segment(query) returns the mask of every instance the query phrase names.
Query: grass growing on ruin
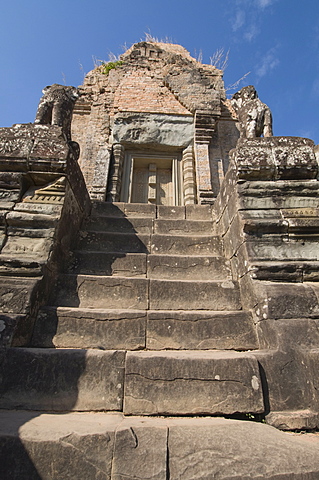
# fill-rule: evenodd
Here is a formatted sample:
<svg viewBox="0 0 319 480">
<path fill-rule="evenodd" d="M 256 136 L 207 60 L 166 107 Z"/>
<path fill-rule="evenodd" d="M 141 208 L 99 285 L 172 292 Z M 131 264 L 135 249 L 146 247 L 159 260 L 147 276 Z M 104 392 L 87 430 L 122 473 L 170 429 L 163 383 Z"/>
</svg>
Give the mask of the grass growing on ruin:
<svg viewBox="0 0 319 480">
<path fill-rule="evenodd" d="M 123 65 L 124 62 L 120 60 L 116 61 L 111 61 L 106 63 L 102 63 L 101 68 L 102 66 L 102 74 L 108 75 L 110 70 L 114 69 L 122 65 Z"/>
</svg>

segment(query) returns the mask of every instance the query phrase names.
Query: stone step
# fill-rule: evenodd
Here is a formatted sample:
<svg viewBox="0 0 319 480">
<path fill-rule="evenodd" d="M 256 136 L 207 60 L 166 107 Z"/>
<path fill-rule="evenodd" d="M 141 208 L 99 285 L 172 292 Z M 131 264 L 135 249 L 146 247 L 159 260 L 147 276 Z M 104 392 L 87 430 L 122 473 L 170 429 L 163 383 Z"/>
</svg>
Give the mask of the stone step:
<svg viewBox="0 0 319 480">
<path fill-rule="evenodd" d="M 82 250 L 89 250 L 124 253 L 148 253 L 150 248 L 150 235 L 143 234 L 129 233 L 99 232 L 100 231 L 82 231 L 78 242 L 77 249 Z"/>
<path fill-rule="evenodd" d="M 179 255 L 206 255 L 223 256 L 222 242 L 220 237 L 209 235 L 164 235 L 154 234 L 151 238 L 151 248 L 150 253 L 154 254 Z"/>
<path fill-rule="evenodd" d="M 31 348 L 10 348 L 1 353 L 0 372 L 0 408 L 11 409 L 24 409 L 53 411 L 90 410 L 122 410 L 122 400 L 125 351 L 112 351 L 69 349 Z"/>
<path fill-rule="evenodd" d="M 241 310 L 241 304 L 238 283 L 231 280 L 217 281 L 201 281 L 163 280 L 138 278 L 64 274 L 59 277 L 57 288 L 57 294 L 51 298 L 50 303 L 53 306 L 94 308 L 116 308 L 167 310 Z"/>
<path fill-rule="evenodd" d="M 207 281 L 163 280 L 151 279 L 149 293 L 149 309 L 154 310 L 218 310 L 222 311 L 237 310 L 241 309 L 240 295 L 239 290 L 238 283 L 231 280 L 217 281 Z"/>
<path fill-rule="evenodd" d="M 133 350 L 145 348 L 146 336 L 147 310 L 127 310 L 80 308 L 58 307 L 45 307 L 40 310 L 35 326 L 31 346 L 38 347 L 79 348 L 99 348 L 103 350 Z"/>
<path fill-rule="evenodd" d="M 121 233 L 97 231 L 82 231 L 78 242 L 77 249 L 82 250 L 99 251 L 125 253 L 148 253 L 159 254 L 182 255 L 206 255 L 223 256 L 222 242 L 219 236 L 205 235 L 162 235 L 156 234 L 152 235 L 131 233 Z"/>
<path fill-rule="evenodd" d="M 215 226 L 211 220 L 192 220 L 158 219 L 134 217 L 118 217 L 96 216 L 91 216 L 86 222 L 83 228 L 84 231 L 100 231 L 118 233 L 128 233 L 151 234 L 153 233 L 169 235 L 182 235 L 195 234 L 199 235 L 204 234 L 213 234 L 215 231 Z"/>
<path fill-rule="evenodd" d="M 35 326 L 31 346 L 36 347 L 81 348 L 99 348 L 105 350 L 121 349 L 128 350 L 149 349 L 153 350 L 172 349 L 180 350 L 185 349 L 221 349 L 250 350 L 259 348 L 251 315 L 246 312 L 238 311 L 233 312 L 199 311 L 155 311 L 54 307 L 45 307 L 40 310 Z"/>
<path fill-rule="evenodd" d="M 131 309 L 148 309 L 148 302 L 149 280 L 142 278 L 114 277 L 87 275 L 81 275 L 66 274 L 60 275 L 57 286 L 57 293 L 48 303 L 54 306 L 73 307 L 96 308 L 104 308 L 116 309 L 120 308 Z"/>
<path fill-rule="evenodd" d="M 156 350 L 171 349 L 180 350 L 184 349 L 193 350 L 219 349 L 226 350 L 249 350 L 258 349 L 258 341 L 254 324 L 251 316 L 248 312 L 238 311 L 219 312 L 217 311 L 181 311 L 150 310 L 147 315 L 146 343 L 146 347 L 151 350 Z"/>
<path fill-rule="evenodd" d="M 83 230 L 88 231 L 100 231 L 118 233 L 130 233 L 149 234 L 153 234 L 153 219 L 148 217 L 144 218 L 134 217 L 118 217 L 96 216 L 91 216 L 87 221 L 84 226 Z"/>
<path fill-rule="evenodd" d="M 150 278 L 163 279 L 208 280 L 223 280 L 232 278 L 230 264 L 224 257 L 210 256 L 209 255 L 203 256 L 166 255 L 155 254 L 147 255 L 147 276 Z"/>
<path fill-rule="evenodd" d="M 215 231 L 215 227 L 212 221 L 196 220 L 179 220 L 169 219 L 165 220 L 158 219 L 154 221 L 154 233 L 162 235 L 187 235 L 191 234 L 202 235 L 206 235 L 208 234 L 213 235 Z"/>
<path fill-rule="evenodd" d="M 117 253 L 111 253 L 99 251 L 79 251 L 77 250 L 73 252 L 73 258 L 68 269 L 69 273 L 115 276 L 140 277 L 146 277 L 147 271 L 147 257 L 145 253 L 127 253 L 123 254 Z"/>
<path fill-rule="evenodd" d="M 193 351 L 185 350 L 183 351 L 165 351 L 127 352 L 126 358 L 124 390 L 124 413 L 131 415 L 227 415 L 238 413 L 245 413 L 258 414 L 264 412 L 263 395 L 257 360 L 248 353 L 228 351 Z"/>
<path fill-rule="evenodd" d="M 106 202 L 92 201 L 92 217 L 104 216 L 113 217 L 138 217 L 142 218 L 149 217 L 149 218 L 191 220 L 214 220 L 214 213 L 210 205 L 197 205 L 175 206 L 165 206 L 148 204 L 128 203 L 116 202 L 112 203 Z"/>
<path fill-rule="evenodd" d="M 208 256 L 156 255 L 147 255 L 143 253 L 129 253 L 125 254 L 115 253 L 108 253 L 96 251 L 74 251 L 73 258 L 67 270 L 69 273 L 114 276 L 141 277 L 156 278 L 196 280 L 221 280 L 231 278 L 230 262 L 226 261 L 224 257 Z M 1 261 L 0 263 L 0 273 L 1 271 Z"/>
<path fill-rule="evenodd" d="M 91 216 L 93 217 L 97 216 L 118 217 L 130 217 L 134 216 L 143 218 L 147 217 L 152 218 L 156 218 L 156 205 L 148 204 L 131 204 L 120 202 L 116 202 L 112 203 L 108 202 L 92 202 L 92 211 Z"/>
<path fill-rule="evenodd" d="M 117 480 L 122 479 L 161 480 L 181 478 L 181 471 L 185 480 L 217 478 L 221 480 L 239 479 L 268 480 L 319 479 L 319 436 L 315 434 L 287 434 L 262 423 L 220 418 L 168 418 L 126 417 L 119 413 L 99 413 L 73 412 L 62 415 L 33 412 L 0 410 L 0 459 L 2 480 L 27 479 L 66 480 L 66 470 L 69 479 L 103 479 Z"/>
</svg>

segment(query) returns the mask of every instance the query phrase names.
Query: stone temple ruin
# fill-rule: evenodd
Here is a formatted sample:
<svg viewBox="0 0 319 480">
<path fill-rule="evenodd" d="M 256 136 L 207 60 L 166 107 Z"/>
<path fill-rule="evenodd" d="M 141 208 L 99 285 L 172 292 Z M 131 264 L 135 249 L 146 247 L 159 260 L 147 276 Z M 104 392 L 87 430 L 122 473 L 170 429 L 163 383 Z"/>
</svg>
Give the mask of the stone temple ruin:
<svg viewBox="0 0 319 480">
<path fill-rule="evenodd" d="M 210 479 L 312 479 L 319 479 L 319 438 L 313 434 L 302 435 L 286 431 L 315 431 L 319 426 L 319 232 L 318 159 L 313 141 L 304 138 L 272 136 L 271 113 L 250 85 L 227 101 L 220 69 L 199 63 L 178 45 L 143 42 L 134 45 L 114 65 L 102 65 L 89 73 L 80 89 L 55 85 L 46 88 L 33 124 L 20 124 L 0 129 L 0 304 L 1 371 L 0 376 L 1 479 L 177 480 Z"/>
</svg>

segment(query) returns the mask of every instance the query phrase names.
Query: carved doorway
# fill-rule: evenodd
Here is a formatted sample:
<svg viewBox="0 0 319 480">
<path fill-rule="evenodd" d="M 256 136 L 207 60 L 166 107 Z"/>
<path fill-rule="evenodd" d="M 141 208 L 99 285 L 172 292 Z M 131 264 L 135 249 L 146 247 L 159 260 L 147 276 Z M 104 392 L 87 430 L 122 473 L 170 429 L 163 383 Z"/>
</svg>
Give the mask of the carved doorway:
<svg viewBox="0 0 319 480">
<path fill-rule="evenodd" d="M 124 162 L 124 166 L 121 197 L 121 201 L 132 203 L 149 203 L 172 206 L 177 205 L 182 205 L 180 161 L 177 156 L 160 155 L 162 156 L 142 154 L 138 155 L 132 154 L 127 154 Z"/>
</svg>

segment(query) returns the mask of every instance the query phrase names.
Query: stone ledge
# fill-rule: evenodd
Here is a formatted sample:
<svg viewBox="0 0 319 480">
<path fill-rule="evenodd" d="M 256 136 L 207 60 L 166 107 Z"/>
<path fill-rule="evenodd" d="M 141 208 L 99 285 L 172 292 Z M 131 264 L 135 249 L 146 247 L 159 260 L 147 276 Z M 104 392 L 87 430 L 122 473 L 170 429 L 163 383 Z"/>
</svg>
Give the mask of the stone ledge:
<svg viewBox="0 0 319 480">
<path fill-rule="evenodd" d="M 271 137 L 267 138 L 241 139 L 238 141 L 236 149 L 233 150 L 231 155 L 237 167 L 239 179 L 252 180 L 282 180 L 313 179 L 317 178 L 318 172 L 318 165 L 314 151 L 314 144 L 312 140 L 296 137 Z"/>
<path fill-rule="evenodd" d="M 166 480 L 169 475 L 172 480 L 177 480 L 182 476 L 183 480 L 208 479 L 218 476 L 220 480 L 238 479 L 289 480 L 317 480 L 319 475 L 319 436 L 310 434 L 298 435 L 281 432 L 268 425 L 251 422 L 208 417 L 200 418 L 154 418 L 126 417 L 121 414 L 109 413 L 68 413 L 63 415 L 45 414 L 38 412 L 16 412 L 0 411 L 0 456 L 3 480 L 18 478 L 38 479 L 39 475 L 47 480 L 65 480 L 66 469 L 72 469 L 73 478 L 98 480 L 132 478 L 144 480 Z"/>
</svg>

